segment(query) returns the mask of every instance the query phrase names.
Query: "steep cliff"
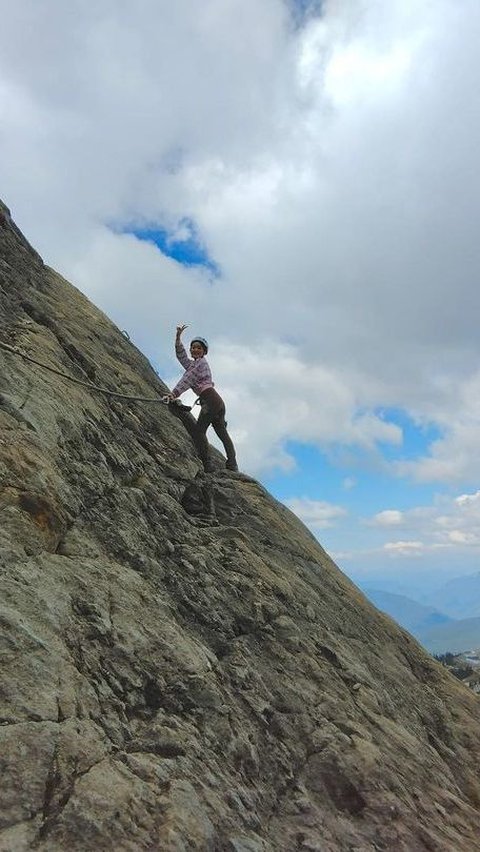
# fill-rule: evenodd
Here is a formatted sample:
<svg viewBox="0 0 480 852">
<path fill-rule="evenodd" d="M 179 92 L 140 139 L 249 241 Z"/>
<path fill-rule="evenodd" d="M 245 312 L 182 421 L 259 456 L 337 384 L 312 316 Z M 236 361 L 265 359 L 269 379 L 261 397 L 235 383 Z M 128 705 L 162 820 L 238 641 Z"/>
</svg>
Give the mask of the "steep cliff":
<svg viewBox="0 0 480 852">
<path fill-rule="evenodd" d="M 250 477 L 224 471 L 217 454 L 218 473 L 203 475 L 184 426 L 160 403 L 127 402 L 97 393 L 0 348 L 0 798 L 0 850 L 134 850 L 258 852 L 304 850 L 472 850 L 480 848 L 480 702 L 423 652 L 412 638 L 375 610 L 339 570 L 304 526 Z M 99 310 L 43 262 L 14 225 L 6 207 L 0 207 L 0 341 L 76 379 L 132 396 L 159 398 L 166 388 L 143 356 Z"/>
</svg>

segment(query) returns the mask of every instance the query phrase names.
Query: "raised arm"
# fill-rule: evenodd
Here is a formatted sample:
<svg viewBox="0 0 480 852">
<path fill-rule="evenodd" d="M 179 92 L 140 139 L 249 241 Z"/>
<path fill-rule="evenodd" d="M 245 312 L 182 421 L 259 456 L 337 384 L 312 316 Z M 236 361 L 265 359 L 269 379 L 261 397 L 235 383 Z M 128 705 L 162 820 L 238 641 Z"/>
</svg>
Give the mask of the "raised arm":
<svg viewBox="0 0 480 852">
<path fill-rule="evenodd" d="M 186 351 L 181 340 L 181 336 L 183 332 L 187 327 L 186 325 L 181 325 L 176 328 L 175 347 L 176 357 L 184 368 L 185 370 L 189 368 L 192 363 L 192 359 L 189 359 Z"/>
</svg>

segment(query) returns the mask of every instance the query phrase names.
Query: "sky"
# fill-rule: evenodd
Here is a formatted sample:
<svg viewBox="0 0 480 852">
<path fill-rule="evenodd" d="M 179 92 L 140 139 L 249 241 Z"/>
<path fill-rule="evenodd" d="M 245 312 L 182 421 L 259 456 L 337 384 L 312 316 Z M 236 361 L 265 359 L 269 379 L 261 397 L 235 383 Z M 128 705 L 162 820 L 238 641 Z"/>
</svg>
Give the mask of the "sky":
<svg viewBox="0 0 480 852">
<path fill-rule="evenodd" d="M 412 594 L 452 577 L 480 570 L 480 414 L 479 321 L 480 105 L 479 0 L 229 0 L 178 0 L 174 3 L 61 0 L 0 0 L 0 193 L 20 227 L 47 262 L 75 284 L 120 326 L 173 386 L 181 371 L 172 354 L 175 325 L 187 322 L 188 334 L 207 337 L 215 383 L 224 398 L 241 469 L 257 478 L 305 522 L 343 570 L 357 582 Z"/>
</svg>

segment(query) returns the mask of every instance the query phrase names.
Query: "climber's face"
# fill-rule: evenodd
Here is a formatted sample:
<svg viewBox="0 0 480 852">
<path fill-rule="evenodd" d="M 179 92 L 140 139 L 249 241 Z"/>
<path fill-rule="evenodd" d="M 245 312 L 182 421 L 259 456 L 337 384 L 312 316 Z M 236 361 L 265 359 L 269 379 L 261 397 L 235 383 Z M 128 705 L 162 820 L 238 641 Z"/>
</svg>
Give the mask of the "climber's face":
<svg viewBox="0 0 480 852">
<path fill-rule="evenodd" d="M 198 342 L 194 341 L 190 347 L 190 353 L 192 357 L 196 360 L 204 356 L 204 349 L 202 345 Z"/>
</svg>

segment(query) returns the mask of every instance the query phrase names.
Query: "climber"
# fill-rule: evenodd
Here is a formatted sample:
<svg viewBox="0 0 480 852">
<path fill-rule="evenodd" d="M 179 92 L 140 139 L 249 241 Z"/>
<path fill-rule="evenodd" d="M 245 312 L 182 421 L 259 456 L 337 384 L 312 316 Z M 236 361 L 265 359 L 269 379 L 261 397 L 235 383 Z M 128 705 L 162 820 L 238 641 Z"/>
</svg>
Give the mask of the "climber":
<svg viewBox="0 0 480 852">
<path fill-rule="evenodd" d="M 214 387 L 210 368 L 205 356 L 208 352 L 208 343 L 203 337 L 196 337 L 191 341 L 190 348 L 191 360 L 188 356 L 181 340 L 181 336 L 187 325 L 181 325 L 176 328 L 175 349 L 177 358 L 185 369 L 185 373 L 173 389 L 171 395 L 172 402 L 190 387 L 198 394 L 201 407 L 199 416 L 193 429 L 189 429 L 191 436 L 206 472 L 212 472 L 214 467 L 210 459 L 208 442 L 206 436 L 207 429 L 211 424 L 223 444 L 227 458 L 226 469 L 233 471 L 238 471 L 235 449 L 227 430 L 227 424 L 225 418 L 225 403 Z M 171 410 L 176 413 L 176 406 L 171 405 Z"/>
</svg>

